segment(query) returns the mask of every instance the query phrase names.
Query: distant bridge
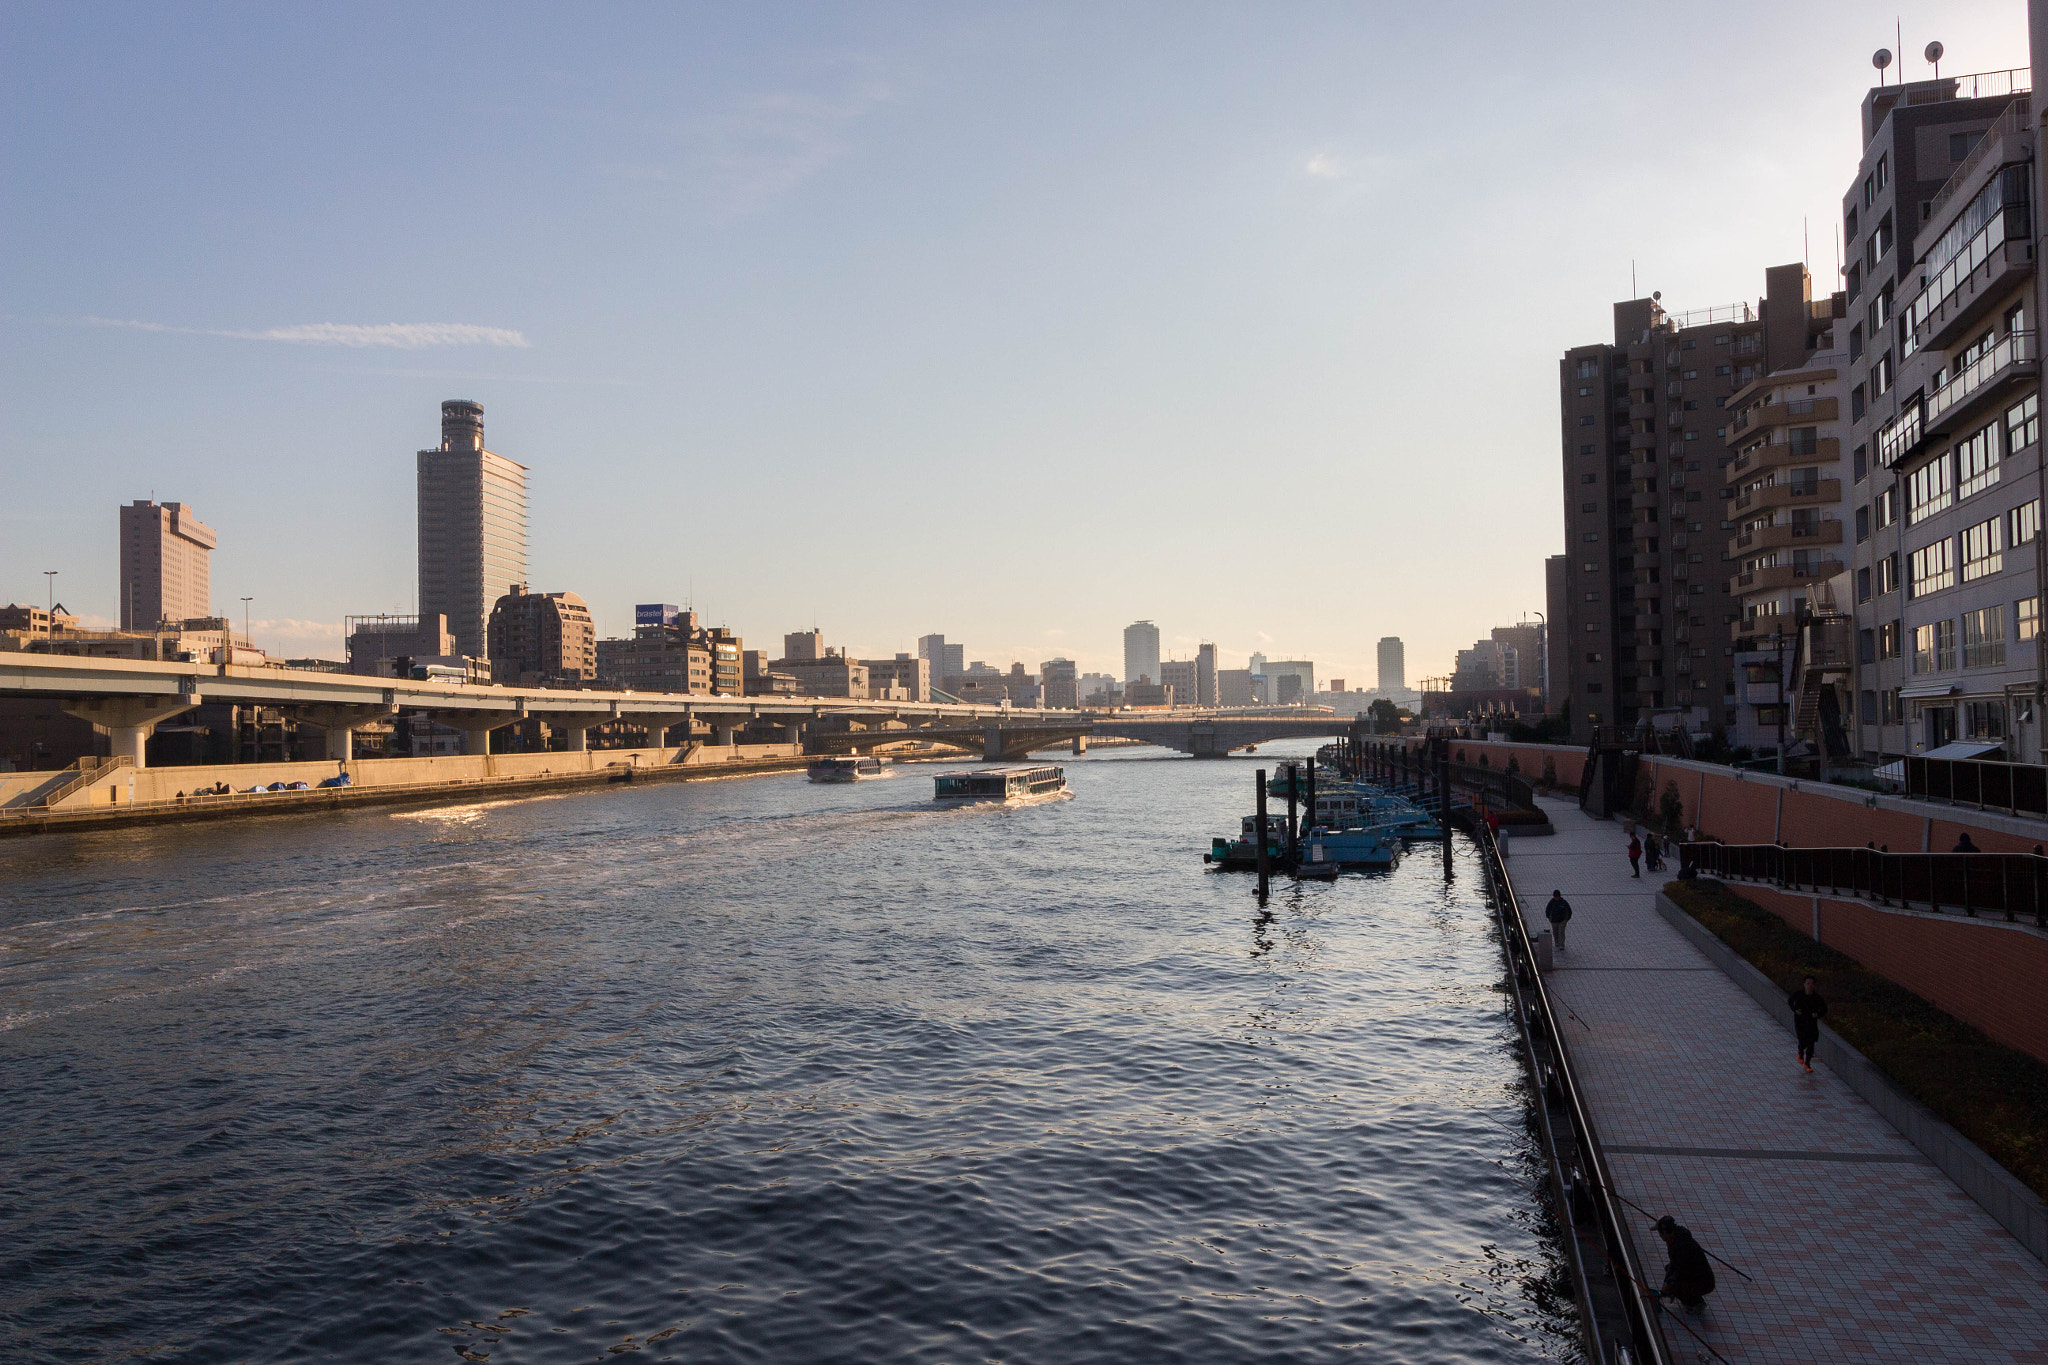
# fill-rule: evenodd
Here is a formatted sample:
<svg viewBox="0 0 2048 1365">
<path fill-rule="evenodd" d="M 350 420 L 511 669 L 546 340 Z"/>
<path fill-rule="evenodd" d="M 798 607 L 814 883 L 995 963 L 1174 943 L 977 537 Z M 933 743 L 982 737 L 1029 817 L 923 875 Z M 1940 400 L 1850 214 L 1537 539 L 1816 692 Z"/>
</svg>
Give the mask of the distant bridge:
<svg viewBox="0 0 2048 1365">
<path fill-rule="evenodd" d="M 1013 712 L 994 722 L 968 726 L 942 717 L 924 725 L 810 733 L 806 743 L 815 750 L 829 752 L 861 752 L 905 741 L 924 741 L 948 745 L 969 752 L 979 749 L 984 760 L 1012 759 L 1071 742 L 1078 754 L 1091 736 L 1123 738 L 1172 749 L 1198 757 L 1224 757 L 1231 752 L 1279 739 L 1343 735 L 1351 730 L 1352 718 L 1338 715 L 1181 713 L 1143 716 L 1065 712 L 1021 714 Z"/>
</svg>

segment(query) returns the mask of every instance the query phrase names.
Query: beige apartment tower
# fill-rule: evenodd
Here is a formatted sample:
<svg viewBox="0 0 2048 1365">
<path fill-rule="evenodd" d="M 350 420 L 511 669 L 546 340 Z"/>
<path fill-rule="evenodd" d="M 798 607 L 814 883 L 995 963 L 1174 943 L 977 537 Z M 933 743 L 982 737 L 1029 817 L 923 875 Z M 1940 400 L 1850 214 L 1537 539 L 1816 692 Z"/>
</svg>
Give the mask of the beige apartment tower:
<svg viewBox="0 0 2048 1365">
<path fill-rule="evenodd" d="M 217 543 L 215 531 L 199 522 L 186 504 L 138 500 L 120 509 L 121 629 L 126 630 L 153 630 L 164 620 L 177 621 L 210 616 L 210 553 Z"/>
<path fill-rule="evenodd" d="M 442 444 L 417 453 L 419 613 L 422 618 L 444 614 L 462 655 L 485 658 L 488 649 L 487 622 L 494 603 L 513 586 L 527 582 L 527 468 L 484 448 L 483 408 L 472 401 L 452 400 L 442 403 Z"/>
</svg>

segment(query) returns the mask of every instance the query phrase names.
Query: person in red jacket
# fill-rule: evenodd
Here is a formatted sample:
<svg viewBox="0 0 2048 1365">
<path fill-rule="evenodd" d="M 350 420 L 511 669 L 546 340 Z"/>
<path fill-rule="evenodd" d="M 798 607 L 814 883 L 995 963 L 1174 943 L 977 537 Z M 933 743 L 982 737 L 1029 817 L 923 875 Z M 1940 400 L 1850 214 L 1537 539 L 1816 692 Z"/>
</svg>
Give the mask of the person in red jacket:
<svg viewBox="0 0 2048 1365">
<path fill-rule="evenodd" d="M 1631 865 L 1633 877 L 1640 877 L 1640 861 L 1643 849 L 1640 839 L 1632 834 L 1627 847 L 1627 856 Z"/>
</svg>

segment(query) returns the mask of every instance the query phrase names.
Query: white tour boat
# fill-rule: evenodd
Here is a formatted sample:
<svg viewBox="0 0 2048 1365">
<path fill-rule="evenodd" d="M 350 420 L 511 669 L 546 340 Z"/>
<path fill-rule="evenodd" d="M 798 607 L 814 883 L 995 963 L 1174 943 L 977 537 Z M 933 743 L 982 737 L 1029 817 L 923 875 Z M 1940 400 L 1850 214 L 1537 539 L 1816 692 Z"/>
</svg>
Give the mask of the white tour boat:
<svg viewBox="0 0 2048 1365">
<path fill-rule="evenodd" d="M 894 777 L 894 767 L 886 761 L 872 756 L 847 755 L 843 756 L 822 756 L 813 759 L 808 767 L 809 780 L 816 782 L 838 783 Z"/>
<path fill-rule="evenodd" d="M 975 802 L 998 802 L 1017 803 L 1059 796 L 1067 791 L 1062 767 L 1057 765 L 1005 765 L 936 775 L 934 801 L 941 804 L 957 804 Z"/>
</svg>

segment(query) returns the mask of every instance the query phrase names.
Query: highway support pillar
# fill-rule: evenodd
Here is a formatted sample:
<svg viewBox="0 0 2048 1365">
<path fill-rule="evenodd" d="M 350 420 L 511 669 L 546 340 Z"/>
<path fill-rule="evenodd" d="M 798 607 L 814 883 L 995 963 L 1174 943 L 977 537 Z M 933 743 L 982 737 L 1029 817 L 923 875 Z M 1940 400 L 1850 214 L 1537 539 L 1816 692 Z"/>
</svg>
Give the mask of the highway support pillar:
<svg viewBox="0 0 2048 1365">
<path fill-rule="evenodd" d="M 984 731 L 984 760 L 989 762 L 1000 761 L 1003 757 L 1003 736 L 1000 726 L 985 726 Z"/>
<path fill-rule="evenodd" d="M 357 726 L 392 715 L 397 708 L 393 705 L 379 705 L 317 704 L 296 708 L 299 721 L 320 727 L 326 734 L 326 757 L 330 760 L 345 762 L 352 760 L 353 731 Z"/>
<path fill-rule="evenodd" d="M 725 717 L 718 717 L 711 720 L 711 741 L 714 746 L 725 748 L 733 747 L 736 743 L 740 725 L 731 718 Z"/>
<path fill-rule="evenodd" d="M 558 713 L 546 716 L 550 726 L 564 736 L 564 750 L 571 752 L 585 752 L 589 749 L 588 734 L 589 730 L 616 718 L 615 714 L 604 712 Z"/>
<path fill-rule="evenodd" d="M 109 736 L 111 757 L 126 758 L 137 768 L 146 767 L 146 743 L 158 724 L 188 711 L 200 703 L 198 695 L 193 693 L 172 698 L 152 697 L 98 698 L 61 703 L 64 712 L 106 731 Z"/>
<path fill-rule="evenodd" d="M 1076 734 L 1072 741 L 1072 754 L 1077 757 L 1086 755 L 1088 747 L 1088 736 L 1084 734 Z"/>
</svg>

